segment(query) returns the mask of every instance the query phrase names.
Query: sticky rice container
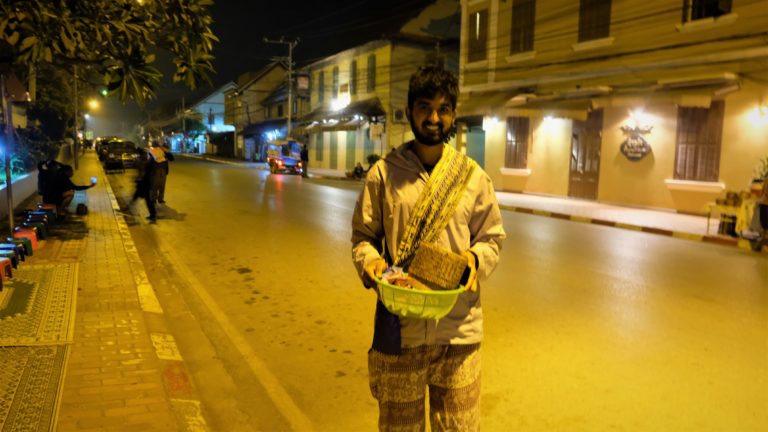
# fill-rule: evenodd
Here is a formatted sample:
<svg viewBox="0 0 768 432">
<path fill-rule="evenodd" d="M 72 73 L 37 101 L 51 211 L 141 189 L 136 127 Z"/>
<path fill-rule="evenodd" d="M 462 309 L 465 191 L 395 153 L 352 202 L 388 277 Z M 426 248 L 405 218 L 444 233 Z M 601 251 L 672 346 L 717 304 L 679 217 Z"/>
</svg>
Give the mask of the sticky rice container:
<svg viewBox="0 0 768 432">
<path fill-rule="evenodd" d="M 386 308 L 392 313 L 404 317 L 419 319 L 439 319 L 448 314 L 453 307 L 460 293 L 466 289 L 461 284 L 457 289 L 449 290 L 421 290 L 412 288 L 396 286 L 382 280 L 377 280 L 379 296 Z"/>
</svg>

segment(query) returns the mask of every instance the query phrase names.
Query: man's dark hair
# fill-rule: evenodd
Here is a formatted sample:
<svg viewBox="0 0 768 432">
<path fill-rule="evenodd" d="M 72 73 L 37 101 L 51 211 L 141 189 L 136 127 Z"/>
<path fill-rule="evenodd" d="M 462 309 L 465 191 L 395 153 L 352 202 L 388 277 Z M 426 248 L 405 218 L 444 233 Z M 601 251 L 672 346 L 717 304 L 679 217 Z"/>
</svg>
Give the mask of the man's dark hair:
<svg viewBox="0 0 768 432">
<path fill-rule="evenodd" d="M 420 98 L 426 98 L 431 99 L 442 93 L 450 100 L 453 109 L 456 108 L 459 90 L 458 87 L 458 79 L 453 73 L 438 66 L 421 66 L 410 78 L 408 94 L 408 107 L 412 108 L 415 101 Z"/>
</svg>

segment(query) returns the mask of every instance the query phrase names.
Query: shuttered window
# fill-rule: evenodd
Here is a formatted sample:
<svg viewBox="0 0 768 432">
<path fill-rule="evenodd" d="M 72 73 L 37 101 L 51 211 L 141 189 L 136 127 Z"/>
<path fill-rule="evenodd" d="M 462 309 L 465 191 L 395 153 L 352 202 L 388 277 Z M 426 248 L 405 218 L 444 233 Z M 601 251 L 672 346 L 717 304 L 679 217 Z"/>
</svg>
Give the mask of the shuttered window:
<svg viewBox="0 0 768 432">
<path fill-rule="evenodd" d="M 512 54 L 528 52 L 533 50 L 534 41 L 535 19 L 535 0 L 514 0 L 512 8 L 512 21 L 511 44 L 510 53 Z"/>
<path fill-rule="evenodd" d="M 332 70 L 332 98 L 334 99 L 338 98 L 339 90 L 339 68 L 335 66 Z"/>
<path fill-rule="evenodd" d="M 325 72 L 321 71 L 318 74 L 318 100 L 321 104 L 324 100 L 324 73 Z"/>
<path fill-rule="evenodd" d="M 610 36 L 611 0 L 580 0 L 579 21 L 579 30 L 578 41 L 581 42 L 604 38 Z"/>
<path fill-rule="evenodd" d="M 469 31 L 468 40 L 469 38 L 468 49 L 468 61 L 473 62 L 485 60 L 487 56 L 488 20 L 488 10 L 481 10 L 470 15 Z"/>
<path fill-rule="evenodd" d="M 527 168 L 528 139 L 529 135 L 529 118 L 525 117 L 511 117 L 507 119 L 507 133 L 506 140 L 505 163 L 505 168 Z"/>
<path fill-rule="evenodd" d="M 674 178 L 680 180 L 705 181 L 717 181 L 719 177 L 719 168 L 724 112 L 724 101 L 712 101 L 710 108 L 678 107 L 675 167 Z"/>
<path fill-rule="evenodd" d="M 368 55 L 367 64 L 368 62 L 367 71 L 367 92 L 372 94 L 375 90 L 376 84 L 376 58 L 374 54 Z"/>
<path fill-rule="evenodd" d="M 350 65 L 350 79 L 349 83 L 350 95 L 353 96 L 357 94 L 357 61 L 352 61 Z"/>
<path fill-rule="evenodd" d="M 683 14 L 682 21 L 687 22 L 700 19 L 709 18 L 715 18 L 730 13 L 732 8 L 732 0 L 683 0 Z"/>
</svg>

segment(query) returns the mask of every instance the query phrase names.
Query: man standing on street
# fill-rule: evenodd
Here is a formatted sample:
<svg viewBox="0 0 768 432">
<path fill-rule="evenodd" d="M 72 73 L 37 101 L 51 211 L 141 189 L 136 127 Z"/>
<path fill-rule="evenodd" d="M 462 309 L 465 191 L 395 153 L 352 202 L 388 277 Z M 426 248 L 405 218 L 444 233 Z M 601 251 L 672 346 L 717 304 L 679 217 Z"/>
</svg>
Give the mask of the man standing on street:
<svg viewBox="0 0 768 432">
<path fill-rule="evenodd" d="M 302 177 L 308 178 L 308 145 L 304 144 L 300 152 L 300 157 L 302 165 Z"/>
<path fill-rule="evenodd" d="M 161 146 L 157 141 L 153 141 L 149 149 L 149 153 L 152 158 L 158 165 L 155 173 L 154 174 L 154 181 L 152 191 L 152 199 L 158 203 L 165 204 L 164 196 L 167 177 L 169 170 L 169 161 L 175 160 L 167 145 Z"/>
<path fill-rule="evenodd" d="M 370 170 L 356 204 L 352 221 L 352 258 L 365 287 L 376 288 L 376 281 L 390 264 L 407 267 L 422 242 L 432 242 L 463 256 L 468 261 L 463 283 L 467 288 L 460 296 L 450 313 L 439 320 L 424 320 L 400 317 L 389 312 L 379 299 L 376 304 L 373 344 L 368 356 L 369 383 L 372 394 L 379 403 L 379 430 L 425 430 L 425 397 L 429 387 L 429 415 L 431 430 L 477 431 L 480 426 L 480 344 L 483 338 L 480 282 L 489 276 L 497 264 L 502 241 L 505 237 L 500 212 L 490 178 L 476 163 L 447 144 L 455 132 L 456 104 L 458 97 L 458 81 L 454 74 L 437 67 L 421 67 L 410 79 L 406 114 L 416 139 L 401 145 L 376 163 Z"/>
</svg>

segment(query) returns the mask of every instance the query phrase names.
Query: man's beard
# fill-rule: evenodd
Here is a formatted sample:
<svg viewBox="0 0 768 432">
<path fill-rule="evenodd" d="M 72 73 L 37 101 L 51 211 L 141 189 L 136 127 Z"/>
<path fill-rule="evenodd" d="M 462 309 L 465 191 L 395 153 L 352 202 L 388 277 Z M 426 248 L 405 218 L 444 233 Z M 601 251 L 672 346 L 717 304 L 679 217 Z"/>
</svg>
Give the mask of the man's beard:
<svg viewBox="0 0 768 432">
<path fill-rule="evenodd" d="M 443 126 L 443 122 L 438 122 L 437 124 L 439 132 L 437 135 L 429 134 L 429 135 L 422 133 L 420 129 L 416 127 L 412 119 L 410 119 L 409 122 L 416 141 L 427 146 L 434 146 L 447 143 L 456 133 L 456 128 L 454 124 L 446 131 Z M 426 130 L 426 122 L 422 123 L 422 128 Z"/>
</svg>

